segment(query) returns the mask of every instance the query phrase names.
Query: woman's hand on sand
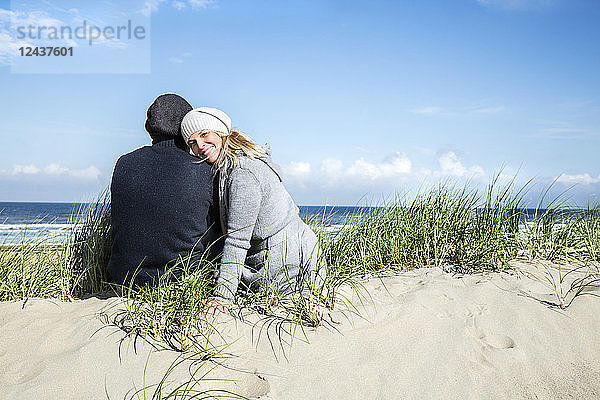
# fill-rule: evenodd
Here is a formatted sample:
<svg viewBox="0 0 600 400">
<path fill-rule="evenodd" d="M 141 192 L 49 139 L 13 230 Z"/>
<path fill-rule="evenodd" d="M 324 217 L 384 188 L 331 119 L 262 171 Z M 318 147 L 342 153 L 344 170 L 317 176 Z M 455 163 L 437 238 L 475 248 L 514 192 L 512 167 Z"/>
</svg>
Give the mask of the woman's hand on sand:
<svg viewBox="0 0 600 400">
<path fill-rule="evenodd" d="M 223 302 L 218 299 L 214 298 L 210 298 L 204 303 L 203 312 L 206 316 L 210 316 L 213 317 L 221 313 L 226 314 L 229 312 L 229 304 Z"/>
</svg>

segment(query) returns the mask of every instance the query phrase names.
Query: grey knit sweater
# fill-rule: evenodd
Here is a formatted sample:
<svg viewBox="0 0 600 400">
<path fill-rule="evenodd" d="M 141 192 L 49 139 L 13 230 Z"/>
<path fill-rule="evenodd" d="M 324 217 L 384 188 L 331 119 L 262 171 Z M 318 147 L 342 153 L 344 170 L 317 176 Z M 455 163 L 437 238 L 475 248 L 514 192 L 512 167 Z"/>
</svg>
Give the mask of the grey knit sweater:
<svg viewBox="0 0 600 400">
<path fill-rule="evenodd" d="M 279 169 L 272 161 L 269 155 L 257 159 L 246 156 L 240 156 L 238 165 L 232 168 L 229 173 L 221 177 L 220 182 L 219 198 L 221 211 L 221 218 L 227 234 L 225 239 L 219 274 L 215 291 L 215 295 L 229 302 L 232 301 L 243 273 L 250 272 L 244 264 L 249 250 L 260 248 L 266 245 L 266 239 L 281 231 L 291 222 L 299 218 L 298 214 L 299 210 L 283 185 Z"/>
</svg>

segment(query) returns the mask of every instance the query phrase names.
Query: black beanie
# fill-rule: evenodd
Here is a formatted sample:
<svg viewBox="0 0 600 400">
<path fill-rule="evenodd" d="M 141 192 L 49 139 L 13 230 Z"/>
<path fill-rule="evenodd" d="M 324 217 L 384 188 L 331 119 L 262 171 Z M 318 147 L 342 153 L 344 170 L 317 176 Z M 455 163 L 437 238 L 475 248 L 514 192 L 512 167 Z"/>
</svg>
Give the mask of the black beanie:
<svg viewBox="0 0 600 400">
<path fill-rule="evenodd" d="M 145 127 L 151 138 L 172 137 L 177 137 L 180 132 L 180 125 L 185 115 L 192 110 L 192 106 L 181 96 L 174 94 L 164 94 L 157 97 L 147 110 L 147 118 L 145 123 Z"/>
</svg>

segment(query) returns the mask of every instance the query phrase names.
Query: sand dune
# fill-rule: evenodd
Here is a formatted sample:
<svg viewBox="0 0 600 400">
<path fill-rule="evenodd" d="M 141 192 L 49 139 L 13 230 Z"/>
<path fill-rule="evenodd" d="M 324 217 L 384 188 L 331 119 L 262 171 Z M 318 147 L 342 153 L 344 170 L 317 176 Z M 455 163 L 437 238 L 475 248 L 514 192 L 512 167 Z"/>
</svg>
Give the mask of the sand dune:
<svg viewBox="0 0 600 400">
<path fill-rule="evenodd" d="M 559 399 L 600 399 L 600 299 L 592 296 L 579 296 L 566 311 L 552 305 L 556 300 L 554 290 L 532 276 L 542 277 L 544 269 L 540 265 L 515 264 L 515 272 L 474 275 L 453 275 L 438 268 L 420 269 L 395 277 L 365 281 L 360 297 L 348 288 L 340 291 L 332 323 L 306 332 L 306 338 L 297 330 L 291 347 L 281 342 L 290 338 L 260 324 L 258 315 L 247 315 L 244 322 L 222 314 L 215 322 L 225 341 L 233 343 L 224 351 L 232 356 L 219 359 L 220 365 L 203 366 L 200 371 L 209 377 L 226 378 L 231 381 L 204 381 L 202 388 L 222 388 L 250 397 L 265 399 Z M 136 388 L 158 382 L 177 355 L 170 351 L 155 351 L 147 344 L 138 341 L 136 349 L 128 339 L 121 344 L 122 333 L 114 327 L 106 327 L 97 314 L 119 307 L 119 299 L 91 299 L 68 303 L 45 300 L 30 300 L 22 310 L 22 303 L 0 303 L 0 399 L 108 398 L 121 399 Z M 189 378 L 189 362 L 184 362 L 170 377 L 172 385 Z M 357 306 L 356 313 L 351 312 L 350 302 Z"/>
</svg>

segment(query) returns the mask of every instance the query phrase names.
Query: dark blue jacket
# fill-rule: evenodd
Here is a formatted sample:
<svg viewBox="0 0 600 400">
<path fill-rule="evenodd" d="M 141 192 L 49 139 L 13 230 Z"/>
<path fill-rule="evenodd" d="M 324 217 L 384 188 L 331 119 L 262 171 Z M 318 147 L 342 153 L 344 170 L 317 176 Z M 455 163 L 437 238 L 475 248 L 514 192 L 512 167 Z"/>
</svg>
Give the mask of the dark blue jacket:
<svg viewBox="0 0 600 400">
<path fill-rule="evenodd" d="M 145 284 L 157 279 L 164 271 L 166 265 L 172 265 L 180 261 L 197 263 L 209 242 L 220 236 L 218 213 L 218 204 L 214 201 L 213 176 L 210 165 L 206 163 L 197 163 L 198 159 L 175 145 L 174 139 L 166 139 L 141 148 L 120 157 L 115 166 L 111 184 L 111 217 L 113 242 L 108 270 L 114 283 L 122 283 L 140 267 L 135 284 Z M 216 255 L 220 250 L 215 248 L 212 256 Z M 207 229 L 212 226 L 211 231 L 207 233 Z"/>
</svg>

